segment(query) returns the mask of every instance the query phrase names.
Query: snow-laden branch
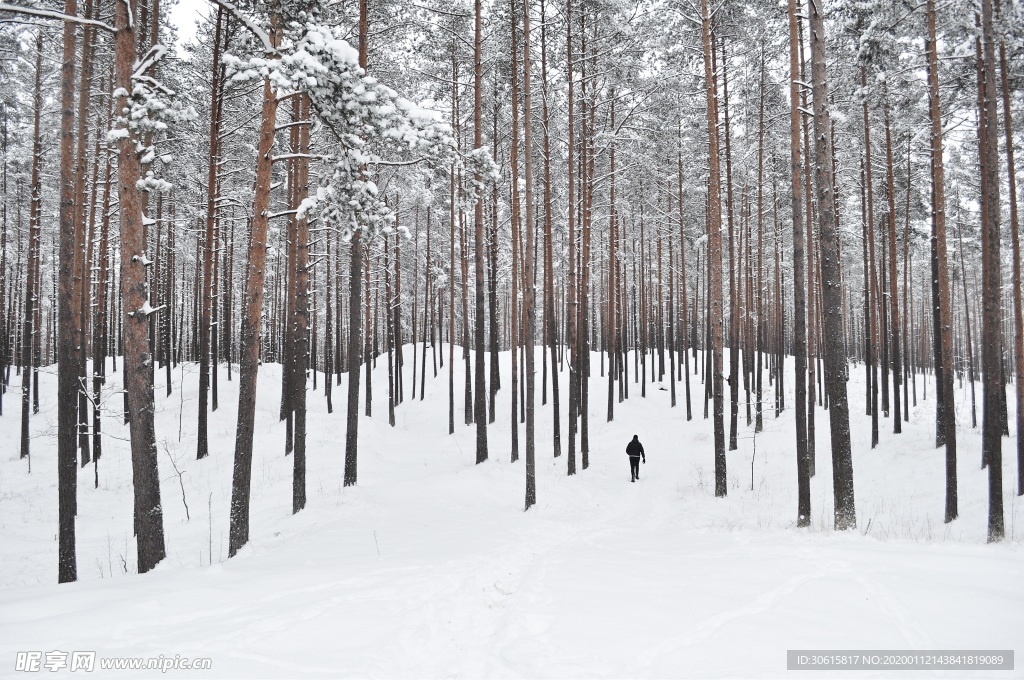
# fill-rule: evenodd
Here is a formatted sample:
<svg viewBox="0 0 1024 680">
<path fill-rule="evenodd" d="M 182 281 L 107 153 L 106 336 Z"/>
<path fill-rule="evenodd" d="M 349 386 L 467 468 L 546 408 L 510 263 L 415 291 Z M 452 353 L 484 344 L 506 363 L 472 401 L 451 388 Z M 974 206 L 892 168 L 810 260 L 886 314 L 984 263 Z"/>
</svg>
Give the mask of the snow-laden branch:
<svg viewBox="0 0 1024 680">
<path fill-rule="evenodd" d="M 114 27 L 104 22 L 87 18 L 65 14 L 57 11 L 4 3 L 0 3 L 0 11 L 27 15 L 63 21 L 67 21 L 84 25 L 90 26 L 113 33 L 115 32 Z"/>
<path fill-rule="evenodd" d="M 236 6 L 226 0 L 210 0 L 212 4 L 216 5 L 227 11 L 242 23 L 251 34 L 259 40 L 265 52 L 269 54 L 275 51 L 269 35 L 256 23 Z"/>
<path fill-rule="evenodd" d="M 305 13 L 284 27 L 282 49 L 272 57 L 259 55 L 245 60 L 226 54 L 225 61 L 234 81 L 265 79 L 279 92 L 278 100 L 301 94 L 308 98 L 317 120 L 332 132 L 336 141 L 326 154 L 284 154 L 275 157 L 275 161 L 306 157 L 325 161 L 330 169 L 315 192 L 304 201 L 296 213 L 301 218 L 312 210 L 353 232 L 366 230 L 371 236 L 381 229 L 392 215 L 374 182 L 365 177 L 367 168 L 376 165 L 400 165 L 422 161 L 436 168 L 461 163 L 450 126 L 442 121 L 440 114 L 421 108 L 366 73 L 358 64 L 358 53 L 344 38 L 340 29 L 319 23 L 313 13 Z M 407 153 L 417 160 L 384 159 L 386 152 Z"/>
<path fill-rule="evenodd" d="M 166 55 L 167 51 L 166 47 L 159 43 L 152 46 L 140 60 L 135 65 L 132 75 L 132 79 L 139 79 L 153 66 L 158 62 Z"/>
</svg>

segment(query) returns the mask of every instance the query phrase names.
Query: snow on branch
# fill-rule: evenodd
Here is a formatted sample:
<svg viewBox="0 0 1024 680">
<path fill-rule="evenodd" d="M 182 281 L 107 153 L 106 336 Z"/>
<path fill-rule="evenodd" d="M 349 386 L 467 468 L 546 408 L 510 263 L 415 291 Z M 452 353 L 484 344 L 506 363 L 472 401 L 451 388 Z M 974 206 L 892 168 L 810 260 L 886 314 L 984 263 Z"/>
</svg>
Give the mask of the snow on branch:
<svg viewBox="0 0 1024 680">
<path fill-rule="evenodd" d="M 216 5 L 227 11 L 242 23 L 250 33 L 259 40 L 265 52 L 269 54 L 275 51 L 269 36 L 262 28 L 236 6 L 226 0 L 210 0 L 212 4 Z"/>
<path fill-rule="evenodd" d="M 104 22 L 66 14 L 53 10 L 3 3 L 0 3 L 0 11 L 27 15 L 76 23 L 93 27 L 113 33 L 115 32 L 115 28 Z"/>
<path fill-rule="evenodd" d="M 137 79 L 143 76 L 143 74 L 158 62 L 166 55 L 167 51 L 166 47 L 159 43 L 152 46 L 141 59 L 136 62 L 132 75 L 132 79 Z"/>
<path fill-rule="evenodd" d="M 327 154 L 316 156 L 331 168 L 314 195 L 306 199 L 298 211 L 300 218 L 313 209 L 335 224 L 346 224 L 351 231 L 368 230 L 372 237 L 391 218 L 391 212 L 380 196 L 377 186 L 365 176 L 367 166 L 375 165 L 395 165 L 422 161 L 435 169 L 459 162 L 451 127 L 442 121 L 439 114 L 419 107 L 364 72 L 358 63 L 358 52 L 345 40 L 341 29 L 319 23 L 314 12 L 300 14 L 285 26 L 282 46 L 277 59 L 258 56 L 247 59 L 229 56 L 224 59 L 235 81 L 245 81 L 266 78 L 281 94 L 279 98 L 301 94 L 306 95 L 319 122 L 331 130 L 336 141 Z M 387 152 L 413 156 L 416 160 L 384 160 Z M 301 157 L 294 154 L 284 154 L 274 158 L 280 160 Z"/>
</svg>

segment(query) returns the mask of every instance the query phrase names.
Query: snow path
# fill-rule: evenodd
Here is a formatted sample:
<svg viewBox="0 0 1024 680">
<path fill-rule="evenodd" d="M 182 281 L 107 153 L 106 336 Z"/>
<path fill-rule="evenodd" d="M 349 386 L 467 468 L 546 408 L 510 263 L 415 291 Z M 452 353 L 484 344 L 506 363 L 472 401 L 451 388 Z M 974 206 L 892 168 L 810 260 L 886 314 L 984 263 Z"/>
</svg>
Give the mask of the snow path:
<svg viewBox="0 0 1024 680">
<path fill-rule="evenodd" d="M 309 506 L 297 516 L 290 516 L 291 460 L 282 455 L 283 426 L 275 416 L 280 386 L 279 367 L 261 367 L 253 477 L 252 540 L 234 560 L 223 559 L 236 384 L 221 380 L 221 407 L 211 418 L 211 458 L 194 461 L 194 387 L 185 373 L 185 396 L 158 397 L 164 503 L 169 557 L 151 575 L 120 575 L 120 554 L 132 566 L 130 467 L 113 418 L 98 491 L 85 472 L 79 488 L 79 584 L 53 585 L 55 492 L 46 428 L 52 409 L 37 417 L 36 470 L 29 476 L 6 446 L 0 458 L 0 604 L 0 678 L 9 676 L 17 650 L 96 650 L 100 656 L 184 656 L 213 658 L 213 673 L 170 672 L 179 676 L 424 678 L 429 677 L 784 677 L 787 649 L 1013 649 L 1024 652 L 1024 554 L 1013 491 L 1007 493 L 1007 526 L 1014 539 L 996 547 L 983 544 L 985 476 L 976 469 L 973 433 L 962 435 L 961 519 L 944 532 L 941 522 L 941 453 L 927 446 L 929 401 L 920 403 L 902 440 L 884 432 L 883 446 L 873 452 L 854 441 L 859 530 L 845 534 L 832 533 L 827 418 L 818 412 L 818 474 L 812 481 L 815 526 L 805 532 L 792 529 L 796 485 L 789 446 L 792 411 L 764 419 L 750 491 L 752 441 L 741 410 L 740 450 L 729 454 L 729 497 L 714 499 L 710 431 L 694 384 L 694 421 L 685 423 L 682 403 L 670 412 L 666 393 L 649 384 L 647 397 L 616 404 L 616 421 L 604 423 L 604 393 L 594 384 L 590 468 L 566 478 L 565 457 L 551 458 L 549 408 L 538 416 L 538 506 L 523 513 L 524 461 L 508 462 L 508 385 L 497 401 L 499 420 L 491 429 L 491 461 L 473 466 L 473 430 L 462 425 L 461 398 L 456 399 L 456 436 L 447 436 L 447 380 L 428 381 L 427 401 L 408 401 L 397 409 L 397 428 L 387 427 L 383 362 L 375 374 L 375 418 L 362 420 L 359 486 L 341 489 L 344 384 L 336 390 L 336 413 L 327 415 L 320 395 L 310 400 Z M 624 446 L 635 431 L 648 451 L 639 482 L 631 485 Z M 179 460 L 191 516 L 186 522 L 179 484 L 167 456 Z M 957 677 L 954 673 L 903 672 L 900 677 Z M 1016 474 L 1007 441 L 1004 476 Z M 121 677 L 157 677 L 160 672 L 121 671 Z M 180 416 L 185 427 L 181 442 L 174 441 Z M 0 428 L 16 428 L 17 419 L 0 419 Z"/>
</svg>

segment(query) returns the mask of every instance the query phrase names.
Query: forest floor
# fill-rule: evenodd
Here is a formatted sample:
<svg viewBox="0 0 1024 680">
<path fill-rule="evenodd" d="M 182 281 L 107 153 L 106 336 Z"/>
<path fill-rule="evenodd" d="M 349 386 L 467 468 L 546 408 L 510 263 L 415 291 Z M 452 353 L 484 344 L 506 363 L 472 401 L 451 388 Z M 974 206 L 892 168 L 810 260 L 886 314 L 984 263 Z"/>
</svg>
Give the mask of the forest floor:
<svg viewBox="0 0 1024 680">
<path fill-rule="evenodd" d="M 136 575 L 128 430 L 116 417 L 106 418 L 97 489 L 92 466 L 79 472 L 77 534 L 78 584 L 56 585 L 55 372 L 43 372 L 40 414 L 32 418 L 32 473 L 18 456 L 20 402 L 16 389 L 6 395 L 0 425 L 0 677 L 13 675 L 17 651 L 95 651 L 101 657 L 209 657 L 213 670 L 169 673 L 188 677 L 783 677 L 788 649 L 896 650 L 1013 649 L 1024 655 L 1024 500 L 1015 495 L 1015 436 L 1003 441 L 1006 542 L 986 546 L 987 472 L 980 470 L 980 428 L 971 430 L 969 404 L 959 403 L 959 520 L 943 524 L 944 451 L 934 448 L 934 385 L 918 378 L 918 400 L 901 435 L 892 435 L 892 419 L 881 419 L 881 445 L 871 450 L 862 367 L 850 368 L 857 531 L 833 532 L 828 412 L 817 408 L 817 474 L 812 480 L 812 527 L 795 529 L 796 503 L 792 361 L 787 364 L 787 410 L 764 413 L 764 432 L 753 437 L 741 391 L 739 449 L 728 453 L 728 497 L 715 498 L 712 430 L 698 377 L 691 384 L 694 420 L 686 422 L 684 385 L 672 410 L 667 389 L 649 384 L 643 398 L 630 360 L 629 400 L 615 405 L 615 421 L 606 423 L 607 386 L 595 353 L 591 386 L 590 467 L 566 476 L 566 399 L 562 399 L 563 456 L 552 457 L 550 404 L 541 409 L 540 363 L 537 368 L 537 506 L 523 513 L 525 435 L 520 425 L 520 461 L 510 463 L 509 353 L 504 353 L 496 423 L 489 428 L 490 459 L 475 466 L 475 429 L 463 425 L 464 364 L 455 350 L 456 434 L 448 435 L 447 367 L 426 382 L 426 400 L 411 399 L 412 359 L 407 345 L 406 402 L 396 408 L 396 428 L 387 424 L 387 364 L 382 357 L 373 375 L 373 417 L 360 422 L 358 486 L 343 488 L 345 384 L 334 387 L 334 414 L 327 414 L 322 379 L 309 398 L 308 506 L 291 515 L 292 458 L 284 456 L 284 424 L 279 422 L 280 366 L 264 364 L 260 369 L 252 482 L 251 540 L 234 559 L 226 556 L 237 390 L 221 366 L 219 408 L 210 418 L 211 457 L 195 461 L 197 368 L 188 364 L 173 370 L 173 395 L 165 398 L 165 373 L 157 370 L 157 430 L 167 557 L 151 574 Z M 648 454 L 638 483 L 631 483 L 624 446 L 637 433 Z M 116 411 L 119 372 L 108 381 L 106 407 Z M 899 672 L 899 677 L 965 677 L 963 672 Z M 970 677 L 1023 677 L 1017 672 L 970 672 Z M 137 671 L 103 671 L 106 677 L 154 677 Z M 891 677 L 891 672 L 860 671 L 856 677 Z"/>
</svg>

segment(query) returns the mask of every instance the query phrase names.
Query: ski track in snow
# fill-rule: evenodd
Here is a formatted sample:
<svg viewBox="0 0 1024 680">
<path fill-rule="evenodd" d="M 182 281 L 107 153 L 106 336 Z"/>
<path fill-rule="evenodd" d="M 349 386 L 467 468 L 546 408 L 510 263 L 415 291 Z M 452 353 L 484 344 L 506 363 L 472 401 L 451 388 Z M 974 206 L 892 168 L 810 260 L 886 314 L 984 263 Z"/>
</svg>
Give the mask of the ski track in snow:
<svg viewBox="0 0 1024 680">
<path fill-rule="evenodd" d="M 157 425 L 168 558 L 150 575 L 123 574 L 134 570 L 127 428 L 108 417 L 99 489 L 92 489 L 92 470 L 80 473 L 78 533 L 79 584 L 56 586 L 54 394 L 44 390 L 41 414 L 33 419 L 33 472 L 28 475 L 14 445 L 0 450 L 0 678 L 12 672 L 16 651 L 95 650 L 101 655 L 212 657 L 214 677 L 782 677 L 787 649 L 990 649 L 1019 647 L 1024 624 L 1024 556 L 1011 439 L 1003 446 L 1008 542 L 997 546 L 984 545 L 987 476 L 976 468 L 981 434 L 965 427 L 960 436 L 960 519 L 950 527 L 942 526 L 943 452 L 930 447 L 931 402 L 921 401 L 899 438 L 884 430 L 880 448 L 868 449 L 869 421 L 859 412 L 863 372 L 852 370 L 850 384 L 859 529 L 845 534 L 833 533 L 828 422 L 819 410 L 812 528 L 795 530 L 795 468 L 792 461 L 792 409 L 777 419 L 768 411 L 751 470 L 754 441 L 740 399 L 740 451 L 728 452 L 729 497 L 714 498 L 711 423 L 702 419 L 703 388 L 693 379 L 693 422 L 686 423 L 683 386 L 674 411 L 657 383 L 616 406 L 616 421 L 604 423 L 605 380 L 595 374 L 592 392 L 590 468 L 565 477 L 566 455 L 550 457 L 551 406 L 537 409 L 537 506 L 522 512 L 525 437 L 520 424 L 520 461 L 508 461 L 508 354 L 503 354 L 505 387 L 497 396 L 498 421 L 489 428 L 490 461 L 473 465 L 474 428 L 461 425 L 463 362 L 456 358 L 456 435 L 447 435 L 447 367 L 427 383 L 427 400 L 410 399 L 396 408 L 396 428 L 387 427 L 386 362 L 374 371 L 374 418 L 361 420 L 359 486 L 342 489 L 345 380 L 335 388 L 335 414 L 327 415 L 321 394 L 310 394 L 307 509 L 291 516 L 291 459 L 283 457 L 283 424 L 277 421 L 280 367 L 260 367 L 252 493 L 251 539 L 236 558 L 227 561 L 225 551 L 237 383 L 221 379 L 220 409 L 210 419 L 211 457 L 194 461 L 196 374 L 192 367 L 175 369 L 173 396 L 163 398 L 163 371 L 157 371 Z M 635 431 L 648 449 L 640 480 L 631 485 L 624 446 Z M 0 442 L 17 442 L 18 418 L 0 418 Z M 902 672 L 899 677 L 955 677 L 948 673 Z M 163 673 L 122 671 L 121 677 L 158 677 Z M 190 519 L 185 520 L 181 485 L 189 502 Z M 118 372 L 105 389 L 116 396 Z M 181 481 L 171 468 L 169 455 L 184 473 Z"/>
</svg>

